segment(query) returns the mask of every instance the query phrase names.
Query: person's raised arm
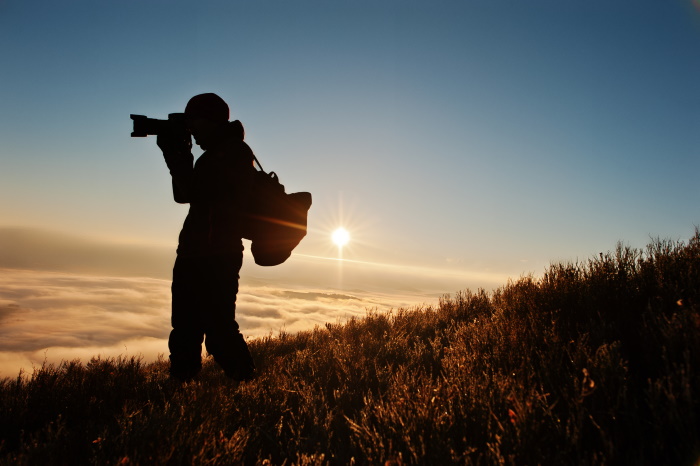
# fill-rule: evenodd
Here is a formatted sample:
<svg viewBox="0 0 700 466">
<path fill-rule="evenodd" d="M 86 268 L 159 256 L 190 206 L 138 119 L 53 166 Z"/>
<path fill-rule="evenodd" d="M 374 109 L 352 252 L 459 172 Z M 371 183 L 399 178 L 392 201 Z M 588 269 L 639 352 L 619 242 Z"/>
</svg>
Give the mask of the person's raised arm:
<svg viewBox="0 0 700 466">
<path fill-rule="evenodd" d="M 194 158 L 191 152 L 191 141 L 176 139 L 169 135 L 158 135 L 157 140 L 157 144 L 162 151 L 163 155 L 172 177 L 172 181 L 174 200 L 179 203 L 189 203 L 191 200 L 191 190 L 193 175 L 193 162 Z"/>
</svg>

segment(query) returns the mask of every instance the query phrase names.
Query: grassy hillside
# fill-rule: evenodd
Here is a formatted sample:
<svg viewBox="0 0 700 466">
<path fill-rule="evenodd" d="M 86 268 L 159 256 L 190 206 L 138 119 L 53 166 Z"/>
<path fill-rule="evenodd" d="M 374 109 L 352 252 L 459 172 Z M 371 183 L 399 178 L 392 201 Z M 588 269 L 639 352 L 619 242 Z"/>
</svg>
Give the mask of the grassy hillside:
<svg viewBox="0 0 700 466">
<path fill-rule="evenodd" d="M 700 234 L 686 243 L 656 241 L 643 251 L 623 247 L 578 264 L 553 264 L 541 278 L 524 277 L 493 292 L 467 291 L 443 299 L 438 306 L 395 311 L 389 314 L 369 313 L 364 318 L 296 334 L 252 341 L 251 348 L 262 374 L 253 382 L 238 386 L 226 380 L 209 360 L 199 380 L 181 387 L 167 379 L 167 362 L 144 364 L 137 359 L 94 359 L 84 365 L 77 361 L 39 368 L 32 374 L 0 383 L 0 462 L 7 464 L 151 464 L 155 463 L 250 464 L 698 464 L 700 456 Z"/>
</svg>

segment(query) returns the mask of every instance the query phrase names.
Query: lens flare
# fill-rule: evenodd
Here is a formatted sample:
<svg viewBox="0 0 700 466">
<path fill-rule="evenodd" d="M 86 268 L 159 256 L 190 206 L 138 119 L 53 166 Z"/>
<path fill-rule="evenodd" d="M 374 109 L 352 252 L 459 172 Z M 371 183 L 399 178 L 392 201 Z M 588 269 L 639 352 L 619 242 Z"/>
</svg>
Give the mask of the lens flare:
<svg viewBox="0 0 700 466">
<path fill-rule="evenodd" d="M 341 248 L 349 242 L 350 238 L 348 231 L 344 228 L 340 227 L 335 230 L 332 234 L 332 240 L 334 244 Z"/>
</svg>

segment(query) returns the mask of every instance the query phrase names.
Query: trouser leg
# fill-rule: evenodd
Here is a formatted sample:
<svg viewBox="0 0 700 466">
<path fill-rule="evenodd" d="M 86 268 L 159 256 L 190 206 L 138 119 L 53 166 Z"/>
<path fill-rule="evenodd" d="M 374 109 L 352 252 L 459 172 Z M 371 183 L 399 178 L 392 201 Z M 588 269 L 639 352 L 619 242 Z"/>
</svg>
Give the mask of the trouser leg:
<svg viewBox="0 0 700 466">
<path fill-rule="evenodd" d="M 207 350 L 228 376 L 238 380 L 244 380 L 252 378 L 254 370 L 254 364 L 246 342 L 239 330 L 239 326 L 235 319 L 236 300 L 238 289 L 239 272 L 242 262 L 242 257 L 222 257 L 212 261 L 211 270 L 216 271 L 215 275 L 210 277 L 206 317 L 205 322 L 206 346 Z"/>
<path fill-rule="evenodd" d="M 201 347 L 204 337 L 204 325 L 200 311 L 199 296 L 200 292 L 197 282 L 197 278 L 199 274 L 197 264 L 187 258 L 178 257 L 173 270 L 172 295 L 172 329 L 169 339 L 170 360 L 171 364 L 170 370 L 171 376 L 183 380 L 187 380 L 197 375 L 201 369 Z"/>
<path fill-rule="evenodd" d="M 171 366 L 171 374 L 180 379 L 189 379 L 201 371 L 201 346 L 205 333 L 207 350 L 228 376 L 238 380 L 246 380 L 252 378 L 255 366 L 247 345 L 239 330 L 239 326 L 235 319 L 235 308 L 240 268 L 242 264 L 242 255 L 236 255 L 199 258 L 178 257 L 174 268 L 172 292 L 172 330 L 169 342 Z"/>
<path fill-rule="evenodd" d="M 170 334 L 169 338 L 170 360 L 171 364 L 170 371 L 171 376 L 181 380 L 189 380 L 196 376 L 201 370 L 202 366 L 201 359 L 201 346 L 203 339 L 203 334 L 195 334 L 192 332 L 182 331 L 182 329 L 173 329 Z"/>
</svg>

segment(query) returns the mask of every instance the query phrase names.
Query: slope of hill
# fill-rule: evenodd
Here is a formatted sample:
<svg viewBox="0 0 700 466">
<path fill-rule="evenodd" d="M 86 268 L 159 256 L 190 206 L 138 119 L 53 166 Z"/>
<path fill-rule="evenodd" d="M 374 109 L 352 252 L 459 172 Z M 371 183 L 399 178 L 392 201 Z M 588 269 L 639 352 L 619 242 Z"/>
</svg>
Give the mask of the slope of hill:
<svg viewBox="0 0 700 466">
<path fill-rule="evenodd" d="M 4 464 L 237 464 L 697 464 L 700 454 L 700 235 L 697 231 L 687 244 L 657 240 L 644 251 L 622 247 L 579 264 L 553 264 L 541 278 L 523 277 L 492 292 L 466 291 L 443 298 L 438 306 L 396 310 L 388 314 L 368 311 L 366 317 L 293 335 L 283 334 L 250 342 L 261 373 L 255 381 L 238 386 L 226 380 L 209 360 L 198 381 L 180 386 L 168 381 L 166 361 L 144 364 L 138 359 L 93 359 L 84 365 L 77 361 L 38 368 L 33 373 L 0 382 L 0 462 Z"/>
</svg>

